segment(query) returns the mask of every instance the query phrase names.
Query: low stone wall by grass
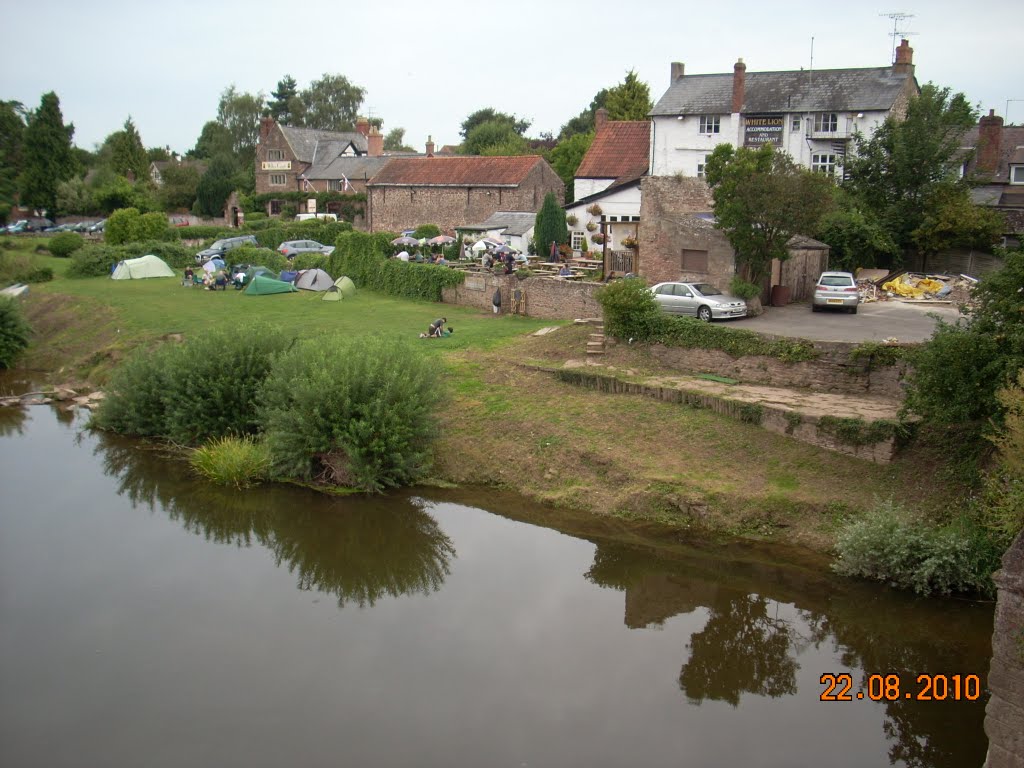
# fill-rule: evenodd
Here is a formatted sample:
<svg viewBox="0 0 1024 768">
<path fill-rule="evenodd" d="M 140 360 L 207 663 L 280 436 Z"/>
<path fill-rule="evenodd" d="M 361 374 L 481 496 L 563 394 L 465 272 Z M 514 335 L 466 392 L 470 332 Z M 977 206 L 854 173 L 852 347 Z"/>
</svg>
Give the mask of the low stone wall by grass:
<svg viewBox="0 0 1024 768">
<path fill-rule="evenodd" d="M 520 279 L 513 275 L 495 275 L 487 273 L 467 273 L 462 285 L 444 288 L 443 301 L 449 304 L 475 307 L 491 311 L 493 293 L 500 288 L 502 296 L 501 313 L 506 314 L 513 313 L 513 293 L 518 289 L 524 298 L 521 314 L 537 318 L 570 320 L 579 318 L 602 317 L 601 307 L 592 295 L 602 284 L 590 282 L 574 282 L 535 277 Z"/>
</svg>

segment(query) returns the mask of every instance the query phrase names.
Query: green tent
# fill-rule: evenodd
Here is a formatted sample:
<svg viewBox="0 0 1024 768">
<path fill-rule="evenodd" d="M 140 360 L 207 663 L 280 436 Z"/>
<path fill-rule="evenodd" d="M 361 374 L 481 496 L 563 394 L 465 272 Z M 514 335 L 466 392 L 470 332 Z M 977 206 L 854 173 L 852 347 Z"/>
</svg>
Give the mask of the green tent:
<svg viewBox="0 0 1024 768">
<path fill-rule="evenodd" d="M 335 281 L 335 285 L 342 294 L 347 298 L 353 297 L 357 289 L 353 282 L 348 276 L 343 276 Z"/>
<path fill-rule="evenodd" d="M 255 276 L 245 289 L 245 293 L 249 295 L 266 295 L 299 291 L 293 284 L 260 274 Z"/>
<path fill-rule="evenodd" d="M 340 301 L 345 297 L 336 285 L 331 285 L 323 294 L 321 301 Z"/>
<path fill-rule="evenodd" d="M 138 258 L 124 260 L 118 263 L 112 273 L 111 278 L 116 280 L 125 279 L 136 279 L 156 277 L 175 277 L 174 271 L 161 259 L 154 255 L 146 255 Z"/>
<path fill-rule="evenodd" d="M 261 275 L 277 279 L 278 273 L 273 272 L 264 266 L 251 266 L 246 270 L 243 285 L 249 285 L 255 277 Z"/>
</svg>

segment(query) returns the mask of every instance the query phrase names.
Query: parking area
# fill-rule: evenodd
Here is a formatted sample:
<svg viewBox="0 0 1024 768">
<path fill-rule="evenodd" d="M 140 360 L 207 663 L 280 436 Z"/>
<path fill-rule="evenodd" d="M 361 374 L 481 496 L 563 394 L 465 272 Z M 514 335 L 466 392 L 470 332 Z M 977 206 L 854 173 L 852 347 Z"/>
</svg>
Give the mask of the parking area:
<svg viewBox="0 0 1024 768">
<path fill-rule="evenodd" d="M 767 307 L 761 316 L 726 322 L 733 327 L 784 336 L 791 336 L 823 341 L 843 341 L 856 342 L 894 338 L 902 342 L 921 342 L 930 337 L 936 325 L 936 317 L 954 323 L 961 316 L 957 308 L 950 304 L 918 302 L 886 301 L 861 304 L 856 315 L 838 311 L 812 312 L 809 304 L 793 304 L 783 307 Z"/>
</svg>

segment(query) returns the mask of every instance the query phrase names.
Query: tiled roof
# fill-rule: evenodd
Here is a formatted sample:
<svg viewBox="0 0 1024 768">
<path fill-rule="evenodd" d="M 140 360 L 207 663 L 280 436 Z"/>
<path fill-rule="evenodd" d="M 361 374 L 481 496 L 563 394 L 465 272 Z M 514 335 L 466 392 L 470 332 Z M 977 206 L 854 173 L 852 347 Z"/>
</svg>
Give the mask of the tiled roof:
<svg viewBox="0 0 1024 768">
<path fill-rule="evenodd" d="M 515 186 L 521 183 L 537 164 L 543 162 L 542 158 L 534 156 L 490 157 L 467 156 L 451 157 L 435 157 L 426 158 L 393 158 L 371 181 L 370 186 L 394 185 L 411 186 Z"/>
<path fill-rule="evenodd" d="M 598 130 L 575 175 L 578 178 L 618 178 L 646 173 L 649 163 L 650 121 L 608 121 Z"/>
<path fill-rule="evenodd" d="M 321 152 L 328 157 L 336 157 L 343 151 L 347 145 L 352 144 L 359 153 L 366 154 L 368 146 L 366 137 L 357 132 L 338 132 L 288 126 L 278 126 L 299 162 L 313 163 L 314 151 L 319 159 Z"/>
<path fill-rule="evenodd" d="M 1001 128 L 998 164 L 995 175 L 980 174 L 981 179 L 990 180 L 994 182 L 1007 183 L 1009 179 L 1009 165 L 1014 164 L 1024 164 L 1024 126 L 1009 125 Z M 979 128 L 977 125 L 966 132 L 961 143 L 965 149 L 972 149 L 976 152 L 970 161 L 967 172 L 970 176 L 977 172 L 976 166 L 978 157 L 977 153 L 979 137 Z"/>
<path fill-rule="evenodd" d="M 350 180 L 369 180 L 392 159 L 388 157 L 350 156 L 338 156 L 321 162 L 318 158 L 318 162 L 305 172 L 306 177 L 313 180 L 342 180 L 342 175 Z"/>
<path fill-rule="evenodd" d="M 504 234 L 521 236 L 535 226 L 536 213 L 530 212 L 520 212 L 498 211 L 491 215 L 488 219 L 481 223 L 459 227 L 461 229 L 472 231 L 484 231 L 502 229 Z"/>
<path fill-rule="evenodd" d="M 742 113 L 887 110 L 891 108 L 907 82 L 913 75 L 893 72 L 892 66 L 875 68 L 769 72 L 746 72 Z M 668 115 L 728 114 L 732 112 L 733 73 L 720 74 L 687 75 L 675 81 L 652 109 L 651 116 Z"/>
</svg>

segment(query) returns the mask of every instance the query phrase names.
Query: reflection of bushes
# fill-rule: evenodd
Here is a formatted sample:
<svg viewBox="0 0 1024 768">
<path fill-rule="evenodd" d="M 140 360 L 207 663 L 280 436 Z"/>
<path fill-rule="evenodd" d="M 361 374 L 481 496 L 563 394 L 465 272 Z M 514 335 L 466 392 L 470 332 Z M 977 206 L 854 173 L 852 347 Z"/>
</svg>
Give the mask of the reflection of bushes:
<svg viewBox="0 0 1024 768">
<path fill-rule="evenodd" d="M 118 480 L 119 491 L 137 505 L 160 508 L 189 531 L 210 541 L 248 547 L 255 543 L 269 549 L 278 565 L 284 565 L 297 576 L 299 589 L 335 594 L 340 604 L 372 605 L 386 596 L 420 593 L 427 594 L 441 588 L 456 552 L 451 541 L 423 508 L 412 505 L 396 510 L 397 500 L 347 498 L 343 500 L 325 497 L 308 490 L 282 486 L 263 487 L 258 493 L 243 493 L 196 481 L 185 462 L 169 460 L 158 452 L 140 450 L 135 443 L 101 434 L 96 450 L 103 455 L 104 471 Z"/>
</svg>

